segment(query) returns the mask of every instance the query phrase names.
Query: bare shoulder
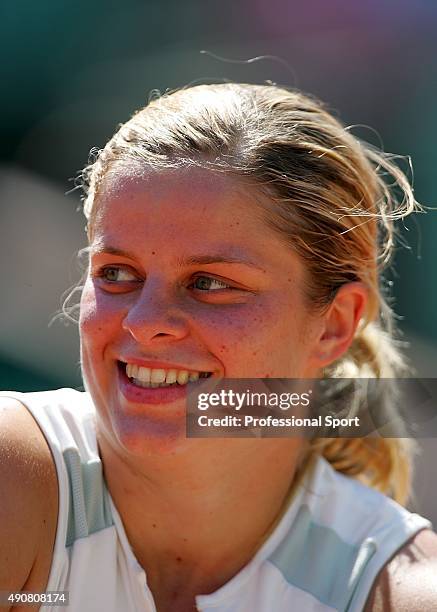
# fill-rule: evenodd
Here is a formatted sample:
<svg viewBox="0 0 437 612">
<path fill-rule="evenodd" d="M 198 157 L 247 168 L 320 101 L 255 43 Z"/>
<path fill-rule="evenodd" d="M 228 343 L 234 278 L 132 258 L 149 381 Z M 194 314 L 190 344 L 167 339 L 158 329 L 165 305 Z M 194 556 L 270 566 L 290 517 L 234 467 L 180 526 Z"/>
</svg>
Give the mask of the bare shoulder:
<svg viewBox="0 0 437 612">
<path fill-rule="evenodd" d="M 52 455 L 44 436 L 29 411 L 18 401 L 10 398 L 0 397 L 0 485 L 2 493 L 2 502 L 0 506 L 0 590 L 44 590 L 50 570 L 58 515 L 58 488 L 56 471 Z"/>
<path fill-rule="evenodd" d="M 429 612 L 437 610 L 437 534 L 428 529 L 424 529 L 411 538 L 384 567 L 379 574 L 370 594 L 364 612 Z"/>
</svg>

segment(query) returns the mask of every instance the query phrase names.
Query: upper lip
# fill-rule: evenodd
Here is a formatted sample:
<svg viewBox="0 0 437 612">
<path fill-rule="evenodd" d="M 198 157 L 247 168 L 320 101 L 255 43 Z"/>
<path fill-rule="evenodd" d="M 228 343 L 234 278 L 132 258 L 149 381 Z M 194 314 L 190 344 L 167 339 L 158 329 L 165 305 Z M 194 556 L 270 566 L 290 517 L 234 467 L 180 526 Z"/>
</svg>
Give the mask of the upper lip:
<svg viewBox="0 0 437 612">
<path fill-rule="evenodd" d="M 191 372 L 211 372 L 211 370 L 207 370 L 189 367 L 185 365 L 176 364 L 167 362 L 150 360 L 146 360 L 134 357 L 124 357 L 120 358 L 120 362 L 134 364 L 139 366 L 153 369 L 178 370 L 185 370 Z"/>
</svg>

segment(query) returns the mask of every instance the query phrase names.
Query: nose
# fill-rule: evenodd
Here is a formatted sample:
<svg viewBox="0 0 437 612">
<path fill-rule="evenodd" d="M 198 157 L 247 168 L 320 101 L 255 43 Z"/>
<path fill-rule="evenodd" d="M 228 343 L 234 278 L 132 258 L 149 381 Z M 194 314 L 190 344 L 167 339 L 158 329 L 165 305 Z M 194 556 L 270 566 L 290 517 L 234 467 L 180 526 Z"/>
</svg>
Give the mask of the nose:
<svg viewBox="0 0 437 612">
<path fill-rule="evenodd" d="M 188 321 L 181 308 L 173 291 L 160 285 L 155 281 L 148 279 L 144 284 L 142 291 L 135 303 L 131 305 L 122 322 L 122 326 L 138 343 L 143 344 L 172 340 L 183 339 L 188 333 Z"/>
</svg>

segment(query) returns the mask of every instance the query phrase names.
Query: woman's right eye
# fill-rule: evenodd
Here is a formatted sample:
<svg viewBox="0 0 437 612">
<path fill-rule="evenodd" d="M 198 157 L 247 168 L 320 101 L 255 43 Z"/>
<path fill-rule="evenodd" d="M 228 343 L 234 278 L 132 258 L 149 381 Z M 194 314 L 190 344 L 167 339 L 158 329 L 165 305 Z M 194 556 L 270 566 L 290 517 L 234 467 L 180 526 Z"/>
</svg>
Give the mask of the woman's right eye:
<svg viewBox="0 0 437 612">
<path fill-rule="evenodd" d="M 138 276 L 128 269 L 124 267 L 120 266 L 106 266 L 99 270 L 96 276 L 104 281 L 112 283 L 123 282 L 138 282 L 139 280 Z"/>
</svg>

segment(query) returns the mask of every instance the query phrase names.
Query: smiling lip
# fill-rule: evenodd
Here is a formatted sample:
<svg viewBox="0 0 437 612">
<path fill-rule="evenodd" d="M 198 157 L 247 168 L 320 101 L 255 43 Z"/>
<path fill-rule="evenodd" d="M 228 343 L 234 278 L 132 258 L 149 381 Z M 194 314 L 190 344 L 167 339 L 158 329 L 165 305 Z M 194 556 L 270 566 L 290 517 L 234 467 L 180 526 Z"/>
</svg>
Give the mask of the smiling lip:
<svg viewBox="0 0 437 612">
<path fill-rule="evenodd" d="M 123 396 L 130 402 L 140 404 L 147 404 L 151 405 L 168 404 L 187 397 L 187 390 L 192 390 L 194 385 L 198 385 L 199 381 L 193 382 L 189 382 L 183 385 L 178 385 L 166 387 L 140 387 L 134 384 L 127 376 L 124 363 L 118 361 L 118 378 L 119 388 Z"/>
<path fill-rule="evenodd" d="M 140 387 L 131 382 L 127 376 L 124 367 L 120 366 L 118 369 L 118 378 L 120 391 L 129 402 L 148 404 L 167 404 L 186 397 L 187 392 L 186 385 L 177 385 L 173 387 L 162 387 L 150 388 Z"/>
<path fill-rule="evenodd" d="M 201 372 L 206 370 L 197 369 L 188 367 L 185 365 L 180 365 L 166 362 L 154 361 L 150 361 L 136 358 L 132 357 L 133 358 L 124 358 L 119 361 L 124 364 L 128 363 L 133 364 L 144 367 L 153 368 L 157 369 L 160 368 L 167 370 L 174 369 L 179 371 L 186 370 L 190 372 Z"/>
</svg>

